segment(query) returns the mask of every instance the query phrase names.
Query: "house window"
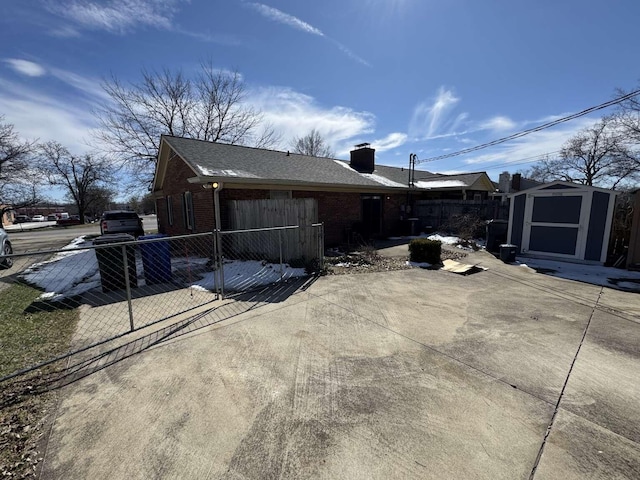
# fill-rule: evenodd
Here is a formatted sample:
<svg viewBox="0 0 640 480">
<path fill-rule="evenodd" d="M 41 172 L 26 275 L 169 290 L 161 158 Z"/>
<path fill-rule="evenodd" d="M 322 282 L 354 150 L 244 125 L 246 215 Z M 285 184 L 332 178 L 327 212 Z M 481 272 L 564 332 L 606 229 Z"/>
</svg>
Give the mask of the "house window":
<svg viewBox="0 0 640 480">
<path fill-rule="evenodd" d="M 185 228 L 189 230 L 194 230 L 194 214 L 193 207 L 192 196 L 191 192 L 185 192 L 183 195 L 183 210 L 185 222 Z"/>
<path fill-rule="evenodd" d="M 478 202 L 482 201 L 482 195 L 479 193 L 474 193 L 473 200 L 474 202 Z"/>
<path fill-rule="evenodd" d="M 292 191 L 290 190 L 270 190 L 269 197 L 270 199 L 274 199 L 278 200 L 283 199 L 291 199 L 292 197 Z"/>
<path fill-rule="evenodd" d="M 174 222 L 173 213 L 173 203 L 172 196 L 167 196 L 166 199 L 167 217 L 168 225 L 172 226 Z"/>
</svg>

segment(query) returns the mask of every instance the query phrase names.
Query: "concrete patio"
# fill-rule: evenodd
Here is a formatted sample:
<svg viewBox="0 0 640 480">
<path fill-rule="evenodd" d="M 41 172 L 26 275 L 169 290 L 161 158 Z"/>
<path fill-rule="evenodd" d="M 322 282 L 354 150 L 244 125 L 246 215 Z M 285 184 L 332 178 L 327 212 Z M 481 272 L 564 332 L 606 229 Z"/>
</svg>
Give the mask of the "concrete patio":
<svg viewBox="0 0 640 480">
<path fill-rule="evenodd" d="M 184 335 L 150 343 L 138 353 L 126 355 L 65 387 L 45 456 L 42 478 L 327 478 L 586 479 L 640 478 L 640 299 L 639 295 L 541 275 L 527 269 L 504 264 L 480 251 L 467 259 L 490 270 L 465 277 L 448 272 L 416 269 L 382 273 L 323 277 L 279 301 L 252 302 L 247 298 L 221 305 L 199 317 L 201 326 Z"/>
</svg>

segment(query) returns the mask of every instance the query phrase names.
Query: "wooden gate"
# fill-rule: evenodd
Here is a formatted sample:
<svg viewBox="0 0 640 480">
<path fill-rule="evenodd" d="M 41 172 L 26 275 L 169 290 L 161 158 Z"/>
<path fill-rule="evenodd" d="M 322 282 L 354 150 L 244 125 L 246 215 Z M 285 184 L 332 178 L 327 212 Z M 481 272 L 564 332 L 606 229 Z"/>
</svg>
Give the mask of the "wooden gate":
<svg viewBox="0 0 640 480">
<path fill-rule="evenodd" d="M 318 222 L 318 211 L 316 199 L 310 198 L 302 199 L 288 199 L 236 200 L 229 202 L 229 217 L 231 229 L 235 231 L 288 226 L 297 226 L 301 228 L 283 230 L 275 233 L 263 232 L 248 233 L 244 235 L 234 235 L 232 248 L 235 253 L 242 256 L 253 255 L 257 258 L 276 259 L 282 254 L 283 260 L 287 262 L 317 258 L 319 246 L 318 230 L 310 227 Z"/>
</svg>

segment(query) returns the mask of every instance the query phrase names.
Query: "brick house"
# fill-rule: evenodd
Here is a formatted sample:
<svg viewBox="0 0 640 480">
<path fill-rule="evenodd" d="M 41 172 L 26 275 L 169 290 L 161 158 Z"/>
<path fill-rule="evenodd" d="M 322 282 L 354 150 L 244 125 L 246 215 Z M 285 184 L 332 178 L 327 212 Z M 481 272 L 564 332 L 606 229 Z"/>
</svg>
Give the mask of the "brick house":
<svg viewBox="0 0 640 480">
<path fill-rule="evenodd" d="M 212 189 L 202 188 L 216 181 L 223 187 L 219 192 L 222 229 L 228 228 L 227 203 L 232 200 L 300 198 L 313 198 L 317 201 L 318 221 L 325 223 L 325 242 L 329 245 L 345 242 L 348 231 L 358 229 L 365 237 L 384 236 L 399 233 L 405 220 L 411 217 L 411 203 L 422 198 L 440 198 L 481 199 L 494 191 L 494 186 L 485 172 L 457 175 L 442 175 L 424 171 L 414 171 L 413 186 L 409 186 L 409 169 L 375 165 L 375 150 L 364 144 L 352 151 L 350 162 L 271 150 L 224 144 L 170 136 L 162 136 L 152 191 L 155 197 L 159 232 L 174 235 L 211 231 L 214 225 L 213 213 L 214 197 Z"/>
</svg>

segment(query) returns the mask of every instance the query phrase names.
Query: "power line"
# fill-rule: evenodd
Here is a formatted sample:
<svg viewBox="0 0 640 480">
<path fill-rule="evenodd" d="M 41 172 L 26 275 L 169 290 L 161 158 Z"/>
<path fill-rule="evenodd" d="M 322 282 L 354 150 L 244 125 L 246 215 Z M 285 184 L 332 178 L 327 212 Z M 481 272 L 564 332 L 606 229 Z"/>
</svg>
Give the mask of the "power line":
<svg viewBox="0 0 640 480">
<path fill-rule="evenodd" d="M 596 111 L 601 110 L 620 103 L 633 97 L 640 94 L 640 89 L 631 92 L 622 96 L 603 103 L 596 106 L 590 107 L 581 111 L 537 126 L 526 130 L 521 131 L 505 137 L 472 147 L 467 148 L 459 151 L 425 159 L 420 159 L 416 160 L 416 164 L 426 163 L 449 158 L 473 152 L 492 146 L 496 145 L 534 133 L 557 125 L 586 115 Z"/>
<path fill-rule="evenodd" d="M 560 149 L 556 151 L 548 152 L 532 156 L 514 160 L 495 165 L 487 165 L 487 168 L 492 170 L 498 168 L 507 167 L 513 165 L 518 165 L 535 162 L 541 160 L 545 157 L 549 157 L 555 154 L 560 153 Z M 454 167 L 450 167 L 450 169 L 460 168 L 465 166 L 469 166 L 469 164 L 465 164 Z"/>
</svg>

